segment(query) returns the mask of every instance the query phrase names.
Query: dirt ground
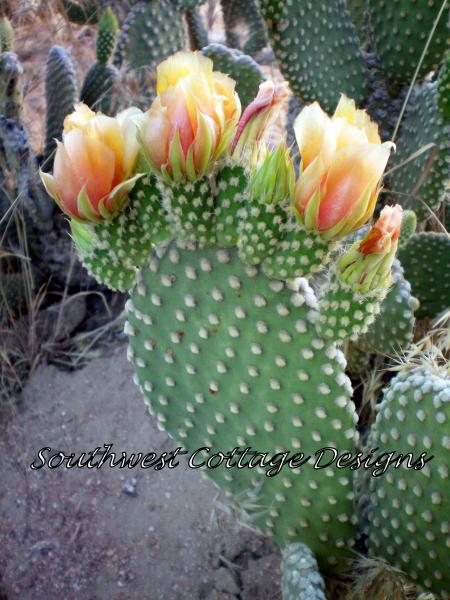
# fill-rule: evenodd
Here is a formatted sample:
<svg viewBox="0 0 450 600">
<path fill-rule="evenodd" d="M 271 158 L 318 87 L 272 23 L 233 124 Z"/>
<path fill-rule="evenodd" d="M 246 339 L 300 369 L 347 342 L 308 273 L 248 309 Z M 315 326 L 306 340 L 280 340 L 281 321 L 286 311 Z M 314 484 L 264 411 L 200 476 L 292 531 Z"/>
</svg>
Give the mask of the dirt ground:
<svg viewBox="0 0 450 600">
<path fill-rule="evenodd" d="M 118 343 L 103 357 L 95 360 L 79 371 L 67 372 L 48 365 L 40 365 L 27 386 L 15 417 L 0 426 L 0 599 L 5 600 L 104 600 L 276 600 L 281 597 L 279 587 L 279 556 L 272 544 L 247 529 L 241 529 L 221 505 L 216 487 L 184 464 L 170 470 L 100 468 L 94 470 L 64 468 L 31 470 L 30 465 L 43 447 L 51 447 L 52 451 L 78 454 L 112 442 L 113 450 L 130 452 L 169 451 L 178 446 L 164 433 L 159 431 L 146 411 L 140 392 L 132 381 L 132 369 L 126 360 L 126 346 Z"/>
</svg>

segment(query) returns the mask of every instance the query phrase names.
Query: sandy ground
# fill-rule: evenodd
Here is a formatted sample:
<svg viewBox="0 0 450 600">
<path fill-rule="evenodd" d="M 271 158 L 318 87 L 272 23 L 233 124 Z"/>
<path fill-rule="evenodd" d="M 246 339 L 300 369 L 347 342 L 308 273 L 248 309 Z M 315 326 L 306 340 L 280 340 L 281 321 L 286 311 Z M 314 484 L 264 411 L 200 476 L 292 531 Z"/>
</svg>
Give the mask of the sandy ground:
<svg viewBox="0 0 450 600">
<path fill-rule="evenodd" d="M 241 529 L 219 505 L 215 486 L 183 463 L 171 470 L 80 469 L 29 469 L 41 447 L 50 446 L 52 451 L 78 454 L 110 442 L 118 452 L 170 451 L 177 446 L 166 434 L 159 431 L 146 411 L 139 391 L 132 381 L 132 369 L 125 359 L 125 344 L 112 347 L 108 354 L 76 372 L 65 372 L 47 364 L 39 367 L 26 388 L 16 416 L 0 427 L 0 599 L 43 600 L 134 600 L 279 600 L 279 555 L 269 542 L 246 529 Z"/>
</svg>

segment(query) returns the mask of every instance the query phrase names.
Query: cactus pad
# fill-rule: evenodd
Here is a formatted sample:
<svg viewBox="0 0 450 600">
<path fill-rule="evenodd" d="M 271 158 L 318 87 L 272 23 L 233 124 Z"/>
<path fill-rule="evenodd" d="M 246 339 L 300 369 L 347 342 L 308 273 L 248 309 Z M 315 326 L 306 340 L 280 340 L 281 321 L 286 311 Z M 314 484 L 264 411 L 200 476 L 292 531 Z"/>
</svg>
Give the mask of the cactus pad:
<svg viewBox="0 0 450 600">
<path fill-rule="evenodd" d="M 399 248 L 399 258 L 404 269 L 406 277 L 411 284 L 413 294 L 418 298 L 420 305 L 416 312 L 417 318 L 432 318 L 444 310 L 450 308 L 450 239 L 447 233 L 420 232 L 413 235 L 409 238 L 407 243 Z"/>
<path fill-rule="evenodd" d="M 431 30 L 440 10 L 442 4 L 442 0 L 431 0 L 416 2 L 409 0 L 371 0 L 367 4 L 373 31 L 373 35 L 381 63 L 390 80 L 399 84 L 409 84 L 414 74 Z M 420 74 L 425 74 L 434 69 L 440 62 L 447 48 L 448 40 L 448 8 L 441 16 L 422 65 Z"/>
<path fill-rule="evenodd" d="M 379 405 L 377 417 L 368 441 L 368 449 L 379 447 L 380 452 L 413 453 L 416 460 L 422 451 L 434 458 L 421 469 L 406 468 L 406 461 L 397 469 L 390 468 L 384 475 L 365 479 L 369 494 L 369 505 L 367 513 L 369 524 L 367 531 L 369 551 L 371 555 L 383 557 L 409 575 L 418 586 L 434 593 L 441 598 L 448 598 L 447 592 L 450 588 L 450 575 L 448 570 L 449 520 L 445 504 L 450 492 L 448 469 L 449 437 L 445 433 L 450 417 L 450 378 L 445 371 L 431 364 L 423 363 L 413 366 L 406 366 L 391 382 L 384 394 L 383 402 Z"/>
<path fill-rule="evenodd" d="M 376 352 L 382 354 L 396 354 L 406 349 L 413 339 L 414 317 L 414 311 L 419 305 L 418 300 L 411 295 L 411 285 L 404 277 L 403 270 L 398 260 L 395 260 L 392 267 L 392 276 L 393 284 L 381 305 L 380 312 L 366 333 L 358 339 L 357 344 L 363 349 L 369 352 Z"/>
<path fill-rule="evenodd" d="M 97 62 L 92 65 L 87 72 L 80 92 L 80 100 L 96 111 L 100 111 L 108 115 L 114 113 L 114 98 L 115 84 L 118 77 L 118 70 L 113 66 Z"/>
<path fill-rule="evenodd" d="M 184 48 L 186 43 L 184 32 L 183 14 L 178 10 L 167 0 L 152 0 L 148 2 L 139 2 L 130 10 L 119 34 L 114 59 L 114 64 L 119 65 L 126 61 L 134 70 L 145 66 L 155 70 L 156 65 L 172 54 Z"/>
<path fill-rule="evenodd" d="M 243 109 L 254 99 L 258 92 L 259 86 L 265 78 L 256 62 L 249 56 L 237 50 L 233 50 L 215 42 L 202 50 L 203 54 L 213 60 L 215 70 L 228 74 L 230 77 L 236 81 L 236 90 L 240 98 Z"/>
<path fill-rule="evenodd" d="M 260 0 L 261 11 L 266 21 L 268 32 L 281 72 L 289 82 L 294 93 L 307 102 L 318 101 L 325 110 L 333 111 L 342 92 L 353 98 L 359 105 L 366 95 L 366 79 L 368 74 L 345 0 L 322 0 L 313 2 L 302 0 L 287 2 L 280 0 Z"/>
<path fill-rule="evenodd" d="M 217 242 L 219 246 L 228 247 L 236 245 L 238 241 L 238 230 L 240 214 L 245 196 L 245 192 L 247 185 L 247 177 L 242 166 L 229 164 L 225 164 L 216 175 L 214 193 L 216 217 L 216 228 Z"/>
<path fill-rule="evenodd" d="M 357 438 L 355 427 L 357 417 L 351 399 L 351 386 L 344 372 L 345 361 L 340 351 L 317 336 L 313 323 L 316 301 L 312 290 L 303 279 L 294 291 L 281 281 L 269 280 L 254 267 L 245 266 L 239 259 L 235 249 L 182 249 L 173 243 L 151 258 L 148 268 L 141 270 L 127 306 L 128 313 L 129 357 L 135 366 L 136 378 L 159 425 L 191 452 L 203 446 L 226 453 L 237 447 L 273 453 L 289 448 L 309 456 L 325 446 L 335 446 L 341 450 L 354 448 Z M 253 469 L 208 469 L 208 474 L 216 483 L 232 493 L 258 526 L 273 536 L 281 545 L 301 539 L 310 546 L 321 564 L 328 569 L 346 556 L 353 536 L 351 478 L 333 468 L 315 470 L 308 464 L 299 471 L 288 469 L 272 477 Z"/>
<path fill-rule="evenodd" d="M 422 148 L 430 144 L 435 144 L 437 154 L 432 163 L 428 173 L 423 173 L 431 156 L 431 148 L 393 172 L 389 177 L 389 181 L 391 189 L 402 193 L 402 203 L 405 207 L 412 208 L 420 220 L 429 217 L 430 213 L 424 203 L 433 210 L 437 210 L 442 202 L 450 174 L 450 124 L 445 122 L 438 107 L 437 82 L 424 84 L 419 88 L 406 113 L 397 142 L 397 151 L 394 156 L 393 166 L 401 164 Z M 394 201 L 399 198 L 394 195 Z"/>
</svg>

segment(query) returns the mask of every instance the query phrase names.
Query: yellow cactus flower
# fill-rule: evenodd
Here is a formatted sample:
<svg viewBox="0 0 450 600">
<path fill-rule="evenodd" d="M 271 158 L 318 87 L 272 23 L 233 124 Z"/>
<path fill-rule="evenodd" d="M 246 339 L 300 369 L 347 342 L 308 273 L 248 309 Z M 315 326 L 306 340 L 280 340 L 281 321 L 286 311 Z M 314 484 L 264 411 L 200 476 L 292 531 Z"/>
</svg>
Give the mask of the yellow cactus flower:
<svg viewBox="0 0 450 600">
<path fill-rule="evenodd" d="M 133 176 L 133 170 L 139 150 L 137 138 L 137 121 L 142 115 L 141 111 L 134 107 L 120 113 L 114 118 L 93 112 L 88 106 L 81 103 L 75 106 L 75 111 L 65 118 L 62 143 L 58 141 L 54 160 L 53 175 L 41 172 L 41 178 L 47 191 L 55 200 L 63 211 L 76 220 L 101 222 L 112 218 L 122 209 L 133 186 L 139 175 Z"/>
<path fill-rule="evenodd" d="M 221 157 L 229 147 L 238 122 L 241 110 L 239 98 L 235 90 L 235 82 L 227 76 L 213 70 L 213 61 L 197 52 L 178 52 L 159 65 L 157 71 L 157 97 L 144 117 L 140 133 L 140 139 L 149 163 L 167 179 L 176 181 L 186 178 L 192 181 L 203 176 L 214 161 Z"/>
<path fill-rule="evenodd" d="M 380 189 L 380 181 L 394 144 L 390 142 L 381 143 L 377 125 L 372 121 L 365 111 L 356 109 L 354 101 L 342 95 L 333 117 L 329 117 L 316 102 L 304 108 L 294 122 L 294 129 L 301 156 L 301 169 L 295 192 L 295 206 L 300 218 L 307 228 L 319 232 L 324 239 L 338 239 L 359 228 L 372 216 Z"/>
</svg>

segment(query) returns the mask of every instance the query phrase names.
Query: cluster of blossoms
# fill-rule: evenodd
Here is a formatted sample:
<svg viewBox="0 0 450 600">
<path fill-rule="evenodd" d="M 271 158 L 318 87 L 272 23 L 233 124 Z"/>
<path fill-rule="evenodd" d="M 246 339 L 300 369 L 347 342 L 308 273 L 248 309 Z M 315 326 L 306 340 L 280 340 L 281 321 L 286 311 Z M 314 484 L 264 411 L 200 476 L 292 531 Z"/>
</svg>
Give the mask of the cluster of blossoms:
<svg viewBox="0 0 450 600">
<path fill-rule="evenodd" d="M 166 185 L 193 182 L 209 174 L 224 160 L 261 167 L 250 171 L 256 176 L 251 190 L 265 197 L 264 182 L 273 185 L 275 178 L 264 172 L 264 168 L 272 168 L 263 139 L 265 132 L 276 118 L 288 93 L 285 84 L 277 85 L 270 81 L 263 83 L 256 98 L 241 115 L 240 101 L 232 78 L 213 70 L 213 62 L 198 52 L 179 52 L 159 65 L 157 72 L 157 96 L 147 112 L 132 107 L 112 117 L 93 112 L 82 103 L 65 119 L 62 143 L 58 142 L 54 162 L 53 174 L 41 173 L 46 189 L 63 211 L 76 221 L 100 223 L 111 219 L 124 209 L 136 180 L 146 172 L 154 173 Z M 323 240 L 337 240 L 360 228 L 372 217 L 380 189 L 380 184 L 393 144 L 381 142 L 377 127 L 364 110 L 357 110 L 353 101 L 342 95 L 333 117 L 329 117 L 316 102 L 304 108 L 295 121 L 294 128 L 301 159 L 299 174 L 294 185 L 291 179 L 285 187 L 291 198 L 292 211 L 306 231 L 314 231 Z M 390 242 L 398 235 L 401 218 L 401 209 L 383 213 L 373 230 L 366 236 L 359 249 L 360 254 L 392 255 Z M 290 153 L 282 152 L 285 162 Z"/>
</svg>

